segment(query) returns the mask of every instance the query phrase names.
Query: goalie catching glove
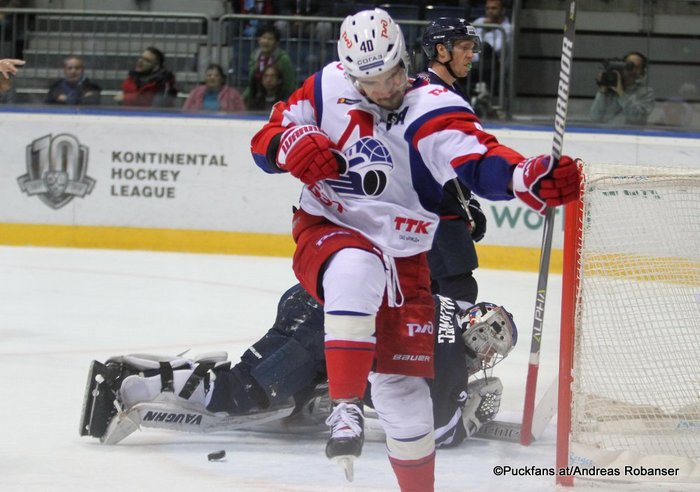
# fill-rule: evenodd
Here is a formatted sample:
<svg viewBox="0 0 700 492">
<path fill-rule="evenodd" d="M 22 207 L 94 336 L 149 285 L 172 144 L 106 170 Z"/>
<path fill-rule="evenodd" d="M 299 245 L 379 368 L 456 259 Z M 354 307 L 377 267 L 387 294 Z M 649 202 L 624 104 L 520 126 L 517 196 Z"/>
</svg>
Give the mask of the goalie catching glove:
<svg viewBox="0 0 700 492">
<path fill-rule="evenodd" d="M 282 171 L 287 171 L 307 185 L 312 185 L 318 181 L 326 179 L 336 179 L 347 170 L 347 163 L 342 153 L 323 130 L 314 125 L 303 125 L 290 127 L 282 134 L 276 158 L 277 165 Z"/>
<path fill-rule="evenodd" d="M 494 420 L 500 409 L 503 387 L 502 383 L 499 378 L 493 377 L 478 379 L 471 382 L 467 386 L 467 391 L 468 395 L 462 413 L 462 418 L 467 435 L 467 437 L 473 437 L 485 423 Z"/>
<path fill-rule="evenodd" d="M 514 194 L 529 206 L 543 215 L 547 207 L 554 207 L 578 199 L 580 190 L 581 175 L 577 161 L 567 156 L 562 156 L 555 166 L 550 155 L 540 155 L 526 160 L 519 163 L 513 173 L 513 188 Z"/>
</svg>

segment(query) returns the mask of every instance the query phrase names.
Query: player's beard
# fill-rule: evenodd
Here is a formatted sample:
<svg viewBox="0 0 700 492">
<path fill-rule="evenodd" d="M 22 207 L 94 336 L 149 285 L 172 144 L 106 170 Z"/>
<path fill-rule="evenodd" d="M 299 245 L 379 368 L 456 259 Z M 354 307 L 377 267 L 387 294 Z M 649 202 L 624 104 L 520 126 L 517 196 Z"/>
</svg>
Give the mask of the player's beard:
<svg viewBox="0 0 700 492">
<path fill-rule="evenodd" d="M 371 101 L 383 109 L 390 110 L 392 111 L 398 109 L 402 105 L 404 96 L 404 92 L 397 92 L 396 94 L 389 97 Z"/>
<path fill-rule="evenodd" d="M 409 83 L 408 77 L 402 86 L 394 93 L 389 96 L 378 99 L 372 99 L 368 97 L 373 103 L 377 105 L 383 109 L 392 111 L 397 109 L 403 104 L 403 100 L 405 96 L 405 92 L 408 87 Z"/>
</svg>

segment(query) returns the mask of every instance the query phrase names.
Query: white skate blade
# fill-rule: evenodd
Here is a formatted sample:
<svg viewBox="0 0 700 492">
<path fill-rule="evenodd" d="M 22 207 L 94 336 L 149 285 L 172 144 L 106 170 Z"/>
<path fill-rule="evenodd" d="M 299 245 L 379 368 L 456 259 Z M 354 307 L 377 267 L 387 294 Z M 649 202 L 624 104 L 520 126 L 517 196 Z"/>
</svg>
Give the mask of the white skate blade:
<svg viewBox="0 0 700 492">
<path fill-rule="evenodd" d="M 356 457 L 352 455 L 341 455 L 333 458 L 343 469 L 346 479 L 350 482 L 352 482 L 354 478 L 354 461 Z"/>
</svg>

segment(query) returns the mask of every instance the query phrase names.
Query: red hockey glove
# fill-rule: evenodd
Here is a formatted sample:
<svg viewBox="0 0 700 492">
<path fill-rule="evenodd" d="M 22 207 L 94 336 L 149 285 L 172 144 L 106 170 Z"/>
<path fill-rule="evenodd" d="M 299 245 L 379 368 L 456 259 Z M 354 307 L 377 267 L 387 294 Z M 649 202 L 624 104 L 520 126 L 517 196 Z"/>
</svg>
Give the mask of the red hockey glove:
<svg viewBox="0 0 700 492">
<path fill-rule="evenodd" d="M 292 127 L 286 130 L 282 135 L 277 155 L 277 165 L 281 170 L 290 172 L 294 176 L 310 186 L 320 180 L 331 178 L 339 178 L 339 169 L 347 167 L 345 160 L 342 154 L 324 131 L 314 125 L 302 125 Z"/>
<path fill-rule="evenodd" d="M 539 155 L 519 163 L 513 174 L 513 190 L 516 196 L 529 206 L 544 215 L 546 207 L 554 207 L 575 200 L 579 197 L 581 177 L 578 162 L 567 156 L 562 156 L 556 166 L 552 166 L 550 155 Z"/>
</svg>

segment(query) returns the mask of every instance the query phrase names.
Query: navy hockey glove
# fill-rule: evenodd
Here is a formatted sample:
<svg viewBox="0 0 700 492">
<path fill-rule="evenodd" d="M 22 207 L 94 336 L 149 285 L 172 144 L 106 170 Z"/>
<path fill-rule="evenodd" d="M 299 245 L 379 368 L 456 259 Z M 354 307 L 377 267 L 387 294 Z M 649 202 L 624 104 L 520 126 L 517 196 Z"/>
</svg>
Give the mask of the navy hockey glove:
<svg viewBox="0 0 700 492">
<path fill-rule="evenodd" d="M 474 242 L 480 241 L 485 236 L 487 225 L 487 219 L 480 206 L 479 202 L 473 198 L 469 198 L 467 208 L 471 218 L 470 229 L 470 234 Z"/>
<path fill-rule="evenodd" d="M 539 213 L 544 214 L 547 207 L 554 207 L 578 199 L 580 190 L 581 175 L 577 161 L 568 156 L 562 156 L 556 166 L 553 166 L 550 155 L 541 155 L 524 160 L 518 164 L 513 174 L 513 190 L 516 196 Z"/>
<path fill-rule="evenodd" d="M 281 170 L 289 172 L 307 185 L 312 185 L 318 181 L 326 179 L 339 179 L 340 170 L 344 171 L 347 166 L 342 154 L 324 131 L 315 125 L 301 125 L 291 127 L 284 132 L 281 137 L 277 155 L 277 165 Z"/>
</svg>

